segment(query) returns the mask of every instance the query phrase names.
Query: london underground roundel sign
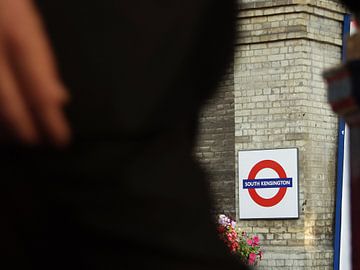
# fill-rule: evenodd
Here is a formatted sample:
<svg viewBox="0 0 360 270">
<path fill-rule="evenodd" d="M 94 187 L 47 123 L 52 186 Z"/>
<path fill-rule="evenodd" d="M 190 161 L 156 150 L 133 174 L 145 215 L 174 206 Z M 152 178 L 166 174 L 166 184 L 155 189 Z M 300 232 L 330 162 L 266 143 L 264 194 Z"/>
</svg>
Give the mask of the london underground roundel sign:
<svg viewBox="0 0 360 270">
<path fill-rule="evenodd" d="M 239 151 L 239 213 L 240 219 L 289 218 L 298 218 L 298 156 L 297 149 L 294 148 L 290 149 Z"/>
</svg>

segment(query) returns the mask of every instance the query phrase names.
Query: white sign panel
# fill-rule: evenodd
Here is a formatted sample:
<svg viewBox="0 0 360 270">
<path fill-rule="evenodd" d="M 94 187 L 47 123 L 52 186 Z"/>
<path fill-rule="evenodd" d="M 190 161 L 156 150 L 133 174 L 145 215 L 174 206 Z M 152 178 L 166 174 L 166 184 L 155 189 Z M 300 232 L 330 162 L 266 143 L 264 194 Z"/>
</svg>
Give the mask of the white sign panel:
<svg viewBox="0 0 360 270">
<path fill-rule="evenodd" d="M 344 150 L 343 175 L 342 203 L 341 201 L 341 225 L 340 262 L 340 270 L 351 270 L 351 229 L 350 210 L 351 212 L 350 203 L 350 164 L 349 157 L 350 159 L 349 138 L 350 134 L 349 133 L 349 129 L 347 125 L 345 131 Z"/>
<path fill-rule="evenodd" d="M 243 151 L 239 151 L 238 155 L 239 185 L 239 215 L 240 219 L 278 219 L 299 218 L 298 187 L 298 151 L 295 147 L 290 149 L 263 150 Z"/>
</svg>

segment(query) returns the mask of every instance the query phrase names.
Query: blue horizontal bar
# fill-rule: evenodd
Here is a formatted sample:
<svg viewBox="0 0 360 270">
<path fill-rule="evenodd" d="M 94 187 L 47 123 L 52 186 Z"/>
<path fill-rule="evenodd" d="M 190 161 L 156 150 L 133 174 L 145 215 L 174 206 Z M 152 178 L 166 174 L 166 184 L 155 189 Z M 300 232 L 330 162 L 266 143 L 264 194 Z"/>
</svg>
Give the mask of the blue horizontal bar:
<svg viewBox="0 0 360 270">
<path fill-rule="evenodd" d="M 293 178 L 272 178 L 268 179 L 243 179 L 243 189 L 260 189 L 279 188 L 284 188 L 293 187 Z"/>
</svg>

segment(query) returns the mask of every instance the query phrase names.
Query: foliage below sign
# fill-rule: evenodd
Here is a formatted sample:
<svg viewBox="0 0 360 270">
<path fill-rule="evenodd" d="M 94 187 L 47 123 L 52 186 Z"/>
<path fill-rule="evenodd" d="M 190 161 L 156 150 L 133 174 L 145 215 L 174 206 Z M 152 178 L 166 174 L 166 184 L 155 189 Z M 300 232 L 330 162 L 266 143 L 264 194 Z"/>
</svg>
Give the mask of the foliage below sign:
<svg viewBox="0 0 360 270">
<path fill-rule="evenodd" d="M 240 219 L 276 219 L 299 218 L 298 188 L 298 151 L 295 147 L 290 149 L 259 150 L 245 151 L 239 151 L 238 156 L 239 184 L 239 215 Z"/>
</svg>

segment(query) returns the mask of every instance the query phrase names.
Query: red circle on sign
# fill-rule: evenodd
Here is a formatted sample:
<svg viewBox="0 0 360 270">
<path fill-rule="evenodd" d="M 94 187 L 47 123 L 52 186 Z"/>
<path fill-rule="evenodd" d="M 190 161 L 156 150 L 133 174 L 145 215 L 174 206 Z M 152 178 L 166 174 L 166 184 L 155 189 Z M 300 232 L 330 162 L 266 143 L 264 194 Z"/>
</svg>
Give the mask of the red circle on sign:
<svg viewBox="0 0 360 270">
<path fill-rule="evenodd" d="M 277 205 L 284 197 L 288 188 L 284 187 L 283 188 L 279 188 L 279 190 L 276 195 L 271 198 L 264 198 L 259 195 L 255 189 L 250 189 L 248 190 L 249 194 L 254 201 L 255 202 L 261 206 L 266 207 L 271 207 Z M 279 178 L 287 178 L 287 176 L 284 170 L 280 164 L 272 160 L 263 160 L 256 164 L 251 170 L 248 177 L 248 180 L 255 180 L 256 176 L 260 170 L 268 168 L 272 169 L 278 174 Z"/>
</svg>

